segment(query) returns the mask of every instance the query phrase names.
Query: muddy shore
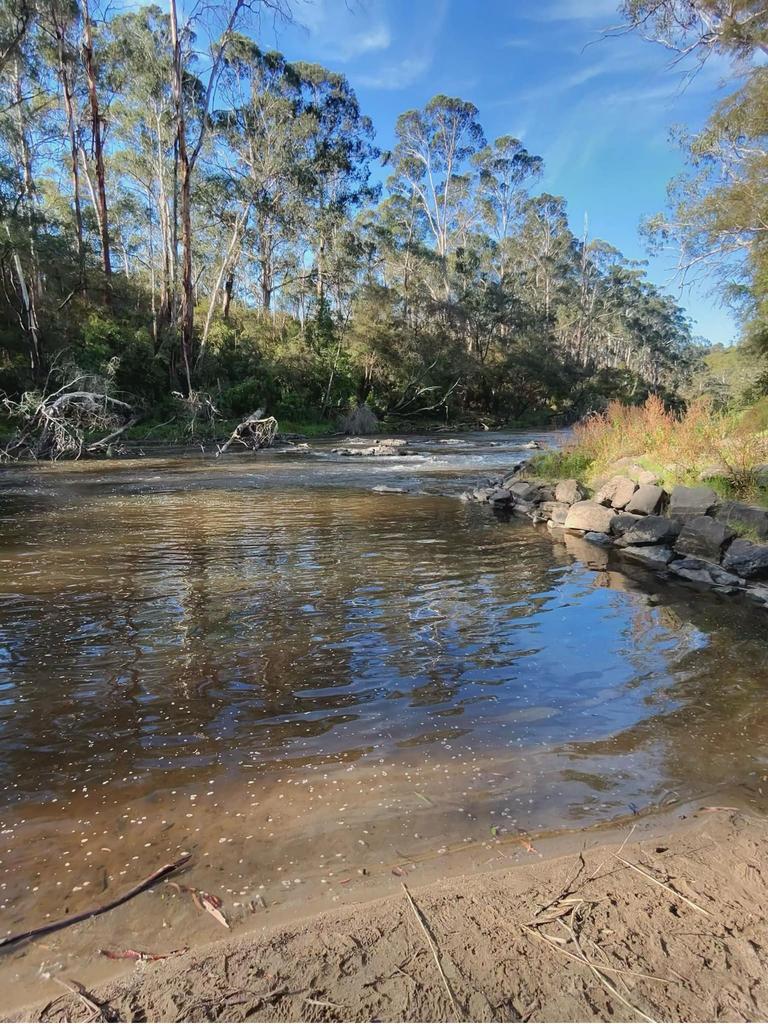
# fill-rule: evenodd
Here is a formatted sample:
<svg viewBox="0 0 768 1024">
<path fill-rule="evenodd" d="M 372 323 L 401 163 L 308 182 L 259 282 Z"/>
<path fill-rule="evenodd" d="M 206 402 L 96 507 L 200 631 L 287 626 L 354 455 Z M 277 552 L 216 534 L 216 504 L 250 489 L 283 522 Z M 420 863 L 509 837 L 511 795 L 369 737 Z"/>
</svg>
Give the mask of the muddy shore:
<svg viewBox="0 0 768 1024">
<path fill-rule="evenodd" d="M 418 887 L 403 876 L 414 902 L 403 891 L 397 895 L 215 943 L 160 962 L 137 964 L 116 980 L 87 991 L 102 1016 L 65 990 L 25 1010 L 5 1008 L 3 1020 L 288 1021 L 378 1020 L 759 1020 L 768 1014 L 768 924 L 765 913 L 768 879 L 763 867 L 768 846 L 768 821 L 749 812 L 700 803 L 660 816 L 649 816 L 610 830 L 576 832 L 534 849 L 527 864 Z"/>
</svg>

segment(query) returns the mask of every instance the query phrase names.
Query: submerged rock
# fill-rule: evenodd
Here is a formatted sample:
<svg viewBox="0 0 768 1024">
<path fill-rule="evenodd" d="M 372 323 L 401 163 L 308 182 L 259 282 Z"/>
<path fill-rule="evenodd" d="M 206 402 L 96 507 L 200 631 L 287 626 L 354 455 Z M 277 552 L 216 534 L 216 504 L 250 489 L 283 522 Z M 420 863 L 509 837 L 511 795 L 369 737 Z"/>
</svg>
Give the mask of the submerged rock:
<svg viewBox="0 0 768 1024">
<path fill-rule="evenodd" d="M 688 557 L 670 562 L 669 570 L 680 577 L 690 581 L 712 586 L 737 588 L 745 583 L 743 579 L 724 570 L 718 565 L 703 559 Z"/>
<path fill-rule="evenodd" d="M 675 556 L 674 552 L 669 546 L 658 545 L 628 546 L 623 548 L 622 553 L 626 556 L 646 563 L 649 567 L 659 569 L 664 568 L 672 561 Z"/>
</svg>

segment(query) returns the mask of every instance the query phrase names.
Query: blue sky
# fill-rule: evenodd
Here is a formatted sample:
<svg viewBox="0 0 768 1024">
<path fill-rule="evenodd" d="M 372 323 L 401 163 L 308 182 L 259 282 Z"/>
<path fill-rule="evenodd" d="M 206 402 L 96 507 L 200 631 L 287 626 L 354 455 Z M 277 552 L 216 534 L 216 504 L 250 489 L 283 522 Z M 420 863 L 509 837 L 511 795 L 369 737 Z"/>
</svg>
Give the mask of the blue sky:
<svg viewBox="0 0 768 1024">
<path fill-rule="evenodd" d="M 391 148 L 396 118 L 402 111 L 424 105 L 436 92 L 464 98 L 476 104 L 488 139 L 511 133 L 545 160 L 545 174 L 541 189 L 566 197 L 573 230 L 580 234 L 587 214 L 590 236 L 605 238 L 632 259 L 649 258 L 637 228 L 642 217 L 664 208 L 667 182 L 681 167 L 681 155 L 668 136 L 672 124 L 698 128 L 719 96 L 733 86 L 728 65 L 714 57 L 691 81 L 669 66 L 669 53 L 632 35 L 601 40 L 601 29 L 618 24 L 617 0 L 295 0 L 295 25 L 278 27 L 263 25 L 262 44 L 279 48 L 291 59 L 313 60 L 346 74 L 358 95 L 363 111 L 373 119 L 380 147 Z M 737 334 L 734 319 L 711 292 L 711 284 L 701 283 L 682 289 L 674 279 L 674 255 L 668 254 L 649 260 L 649 274 L 656 283 L 669 288 L 694 319 L 694 331 L 716 342 L 730 343 Z"/>
</svg>

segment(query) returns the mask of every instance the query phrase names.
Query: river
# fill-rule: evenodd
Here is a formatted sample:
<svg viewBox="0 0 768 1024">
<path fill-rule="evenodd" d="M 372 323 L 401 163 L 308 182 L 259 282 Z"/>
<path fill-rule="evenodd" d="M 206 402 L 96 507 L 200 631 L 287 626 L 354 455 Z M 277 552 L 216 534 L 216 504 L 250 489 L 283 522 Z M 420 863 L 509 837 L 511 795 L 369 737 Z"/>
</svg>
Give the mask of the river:
<svg viewBox="0 0 768 1024">
<path fill-rule="evenodd" d="M 325 440 L 300 451 L 7 467 L 0 473 L 0 934 L 12 933 L 106 901 L 186 850 L 193 858 L 183 881 L 219 895 L 235 931 L 384 893 L 408 876 L 414 883 L 536 856 L 536 835 L 608 821 L 694 798 L 762 803 L 768 735 L 766 614 L 739 602 L 618 570 L 601 550 L 572 537 L 554 542 L 545 529 L 457 500 L 460 490 L 512 465 L 535 432 L 410 439 L 411 456 L 344 459 Z M 99 948 L 171 949 L 225 935 L 220 924 L 165 885 L 115 912 L 2 955 L 0 975 L 9 1005 L 33 993 L 42 973 L 97 979 L 115 971 Z"/>
</svg>

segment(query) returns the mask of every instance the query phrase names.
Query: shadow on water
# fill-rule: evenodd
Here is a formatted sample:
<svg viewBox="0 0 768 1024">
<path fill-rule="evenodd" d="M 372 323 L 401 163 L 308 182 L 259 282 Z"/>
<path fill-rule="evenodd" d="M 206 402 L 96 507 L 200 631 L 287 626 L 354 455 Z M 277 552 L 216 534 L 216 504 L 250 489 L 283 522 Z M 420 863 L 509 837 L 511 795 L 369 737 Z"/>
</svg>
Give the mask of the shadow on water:
<svg viewBox="0 0 768 1024">
<path fill-rule="evenodd" d="M 483 864 L 487 838 L 595 823 L 653 804 L 736 786 L 758 801 L 766 768 L 768 656 L 764 612 L 662 583 L 638 569 L 619 573 L 598 549 L 570 537 L 560 544 L 525 522 L 501 522 L 485 510 L 441 495 L 509 463 L 522 439 L 513 436 L 492 447 L 481 438 L 426 440 L 410 460 L 342 460 L 323 447 L 300 456 L 231 460 L 188 459 L 10 471 L 0 481 L 0 784 L 3 806 L 2 907 L 8 928 L 87 907 L 99 891 L 113 892 L 184 849 L 195 853 L 195 881 L 225 894 L 235 918 L 258 895 L 274 906 L 305 908 L 370 895 L 369 878 L 390 879 L 393 864 L 463 849 L 462 869 Z M 94 959 L 96 947 L 115 943 L 110 914 L 81 938 L 51 939 L 47 951 L 2 968 L 13 985 L 49 957 Z M 128 907 L 120 920 L 125 946 L 156 942 L 157 920 Z M 216 924 L 191 920 L 163 906 L 170 944 L 185 927 L 213 939 Z M 373 493 L 382 480 L 413 493 Z"/>
</svg>

